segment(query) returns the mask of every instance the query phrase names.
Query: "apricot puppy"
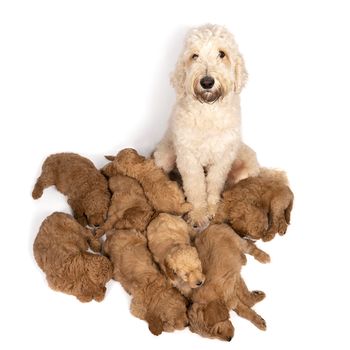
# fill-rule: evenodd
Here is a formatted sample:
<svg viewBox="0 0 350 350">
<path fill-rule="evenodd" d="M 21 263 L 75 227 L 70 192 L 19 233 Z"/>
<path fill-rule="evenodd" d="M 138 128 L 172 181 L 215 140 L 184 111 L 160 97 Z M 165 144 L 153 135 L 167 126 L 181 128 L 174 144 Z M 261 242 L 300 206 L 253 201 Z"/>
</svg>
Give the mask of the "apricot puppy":
<svg viewBox="0 0 350 350">
<path fill-rule="evenodd" d="M 44 189 L 50 186 L 55 185 L 58 191 L 68 196 L 68 202 L 73 210 L 75 218 L 84 226 L 88 223 L 92 225 L 99 225 L 103 224 L 106 218 L 110 199 L 110 194 L 108 190 L 108 184 L 103 175 L 99 172 L 91 161 L 77 154 L 71 153 L 60 153 L 49 156 L 42 165 L 42 172 L 36 183 L 32 193 L 33 198 L 37 199 L 41 197 Z"/>
<path fill-rule="evenodd" d="M 259 175 L 255 177 L 251 177 L 243 180 L 224 191 L 222 195 L 223 198 L 219 206 L 214 222 L 218 223 L 222 222 L 229 223 L 235 231 L 242 236 L 246 236 L 255 239 L 260 239 L 267 241 L 273 239 L 276 233 L 284 236 L 290 223 L 290 217 L 293 205 L 293 194 L 288 185 L 288 181 L 285 172 L 262 168 Z"/>
<path fill-rule="evenodd" d="M 166 279 L 160 272 L 155 264 L 147 247 L 147 240 L 143 235 L 135 230 L 112 230 L 107 233 L 107 238 L 104 245 L 104 251 L 110 258 L 114 264 L 113 278 L 121 283 L 125 290 L 133 296 L 131 304 L 131 313 L 135 316 L 148 322 L 150 331 L 155 335 L 159 335 L 164 331 L 170 332 L 176 329 L 183 329 L 188 323 L 186 312 L 186 300 Z"/>
<path fill-rule="evenodd" d="M 265 330 L 266 326 L 265 321 L 250 308 L 253 304 L 263 299 L 265 295 L 259 291 L 250 293 L 240 275 L 241 268 L 246 262 L 245 253 L 252 255 L 254 258 L 263 263 L 269 262 L 269 257 L 266 253 L 259 249 L 250 241 L 240 238 L 228 225 L 222 224 L 220 225 L 211 225 L 203 232 L 196 237 L 195 241 L 195 245 L 197 249 L 202 263 L 203 271 L 206 276 L 206 280 L 203 286 L 193 291 L 192 304 L 188 312 L 190 324 L 190 330 L 203 336 L 228 341 L 232 339 L 234 332 L 233 326 L 229 319 L 229 312 L 232 308 L 240 315 L 249 320 L 260 329 Z"/>
<path fill-rule="evenodd" d="M 181 215 L 189 211 L 193 207 L 188 203 L 186 203 L 184 195 L 176 182 L 170 180 L 163 170 L 156 166 L 153 159 L 146 159 L 145 157 L 141 156 L 133 149 L 125 149 L 120 151 L 116 157 L 108 156 L 106 158 L 113 161 L 103 168 L 102 171 L 106 176 L 110 177 L 118 174 L 122 174 L 134 178 L 142 185 L 145 195 L 155 210 L 159 212 L 165 212 L 178 215 Z"/>
<path fill-rule="evenodd" d="M 110 206 L 108 212 L 108 216 L 106 222 L 101 227 L 96 230 L 96 237 L 99 238 L 108 230 L 113 228 L 120 229 L 135 229 L 141 231 L 141 232 L 145 230 L 154 213 L 153 209 L 146 199 L 144 192 L 140 184 L 135 179 L 119 174 L 111 177 L 109 180 L 109 190 L 113 193 Z"/>
<path fill-rule="evenodd" d="M 95 250 L 100 250 L 100 243 L 95 239 L 90 230 L 82 226 L 68 214 L 56 212 L 45 219 L 42 224 L 33 246 L 34 256 L 37 263 L 46 275 L 47 282 L 52 289 L 76 296 L 82 302 L 87 302 L 93 300 L 102 301 L 104 297 L 106 289 L 105 284 L 112 278 L 112 266 L 109 260 L 103 256 L 87 252 L 89 245 Z"/>
<path fill-rule="evenodd" d="M 202 266 L 196 248 L 191 245 L 191 235 L 192 231 L 188 224 L 180 217 L 164 213 L 161 213 L 150 223 L 147 229 L 148 246 L 153 255 L 154 260 L 155 260 L 174 286 L 186 297 L 190 296 L 193 288 L 197 288 L 203 284 L 205 278 L 202 272 Z"/>
</svg>

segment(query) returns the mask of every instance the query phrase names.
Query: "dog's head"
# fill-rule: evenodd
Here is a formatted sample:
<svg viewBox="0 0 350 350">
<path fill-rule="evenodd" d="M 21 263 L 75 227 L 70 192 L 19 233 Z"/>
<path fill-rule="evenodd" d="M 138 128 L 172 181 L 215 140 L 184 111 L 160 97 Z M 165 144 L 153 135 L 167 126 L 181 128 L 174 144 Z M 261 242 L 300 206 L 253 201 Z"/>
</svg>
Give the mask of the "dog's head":
<svg viewBox="0 0 350 350">
<path fill-rule="evenodd" d="M 83 200 L 83 205 L 85 210 L 85 214 L 87 218 L 89 224 L 95 226 L 99 226 L 103 224 L 106 219 L 110 201 L 110 194 L 107 188 L 105 190 L 95 189 L 88 193 Z"/>
<path fill-rule="evenodd" d="M 213 103 L 220 99 L 224 98 L 228 93 L 232 92 L 239 94 L 247 79 L 247 74 L 242 56 L 239 52 L 237 45 L 232 34 L 224 27 L 215 25 L 206 25 L 190 30 L 187 37 L 184 50 L 179 59 L 174 73 L 172 77 L 172 83 L 176 90 L 178 96 L 188 95 L 203 103 Z"/>
<path fill-rule="evenodd" d="M 190 330 L 205 337 L 214 338 L 226 341 L 231 341 L 234 334 L 234 329 L 232 324 L 229 319 L 229 312 L 226 306 L 222 302 L 215 300 L 217 301 L 212 301 L 207 304 L 202 304 L 196 303 L 192 304 L 188 311 L 188 315 L 190 324 Z"/>
<path fill-rule="evenodd" d="M 97 301 L 102 301 L 104 298 L 106 290 L 105 284 L 112 278 L 112 265 L 108 258 L 98 255 L 85 252 L 80 255 L 77 255 L 75 259 L 71 263 L 69 267 L 70 273 L 74 275 L 77 282 L 75 288 L 75 293 L 78 299 L 83 302 L 87 302 L 93 299 Z"/>
<path fill-rule="evenodd" d="M 166 271 L 167 275 L 171 280 L 175 280 L 177 277 L 187 284 L 192 288 L 197 288 L 201 286 L 205 281 L 205 277 L 202 270 L 201 262 L 199 258 L 198 253 L 195 247 L 187 246 L 180 246 L 176 249 L 166 257 L 165 262 Z"/>
</svg>

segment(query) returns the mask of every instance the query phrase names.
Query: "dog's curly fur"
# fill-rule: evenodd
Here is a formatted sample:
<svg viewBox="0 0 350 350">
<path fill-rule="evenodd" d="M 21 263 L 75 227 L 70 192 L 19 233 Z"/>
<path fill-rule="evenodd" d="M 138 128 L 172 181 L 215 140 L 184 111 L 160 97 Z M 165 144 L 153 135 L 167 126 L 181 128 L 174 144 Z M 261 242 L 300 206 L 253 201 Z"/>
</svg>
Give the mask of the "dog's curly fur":
<svg viewBox="0 0 350 350">
<path fill-rule="evenodd" d="M 96 237 L 99 238 L 108 230 L 113 228 L 120 229 L 134 229 L 143 232 L 154 215 L 154 211 L 150 204 L 149 204 L 142 188 L 138 181 L 130 177 L 122 175 L 114 175 L 109 180 L 109 190 L 113 193 L 108 213 L 108 217 L 105 223 L 96 230 Z"/>
<path fill-rule="evenodd" d="M 227 177 L 225 185 L 225 189 L 231 187 L 236 183 L 240 181 L 249 177 L 254 177 L 258 175 L 260 171 L 260 166 L 258 161 L 257 156 L 254 150 L 244 143 L 242 142 L 239 149 L 235 160 L 232 165 Z"/>
<path fill-rule="evenodd" d="M 74 213 L 75 218 L 84 226 L 87 224 L 96 225 L 102 225 L 106 219 L 110 198 L 107 181 L 101 173 L 99 172 L 91 161 L 77 154 L 71 153 L 60 153 L 49 156 L 42 165 L 42 172 L 36 183 L 32 193 L 33 198 L 37 199 L 41 197 L 44 189 L 54 184 L 59 191 L 68 196 L 68 202 Z"/>
<path fill-rule="evenodd" d="M 185 298 L 171 285 L 161 273 L 152 259 L 152 257 L 147 247 L 147 240 L 143 235 L 135 230 L 112 230 L 107 232 L 107 238 L 104 245 L 104 251 L 110 258 L 114 265 L 114 270 L 113 275 L 115 280 L 119 281 L 127 292 L 133 296 L 131 306 L 131 311 L 133 315 L 148 322 L 150 331 L 155 335 L 159 335 L 164 331 L 170 332 L 176 329 L 182 329 L 188 324 L 188 320 L 186 312 L 187 303 Z"/>
<path fill-rule="evenodd" d="M 284 172 L 270 169 L 262 168 L 258 176 L 245 179 L 229 188 L 223 194 L 223 198 L 220 204 L 214 221 L 218 223 L 223 222 L 229 223 L 237 233 L 242 236 L 246 236 L 253 239 L 260 239 L 267 241 L 272 240 L 277 232 L 281 235 L 285 234 L 290 223 L 290 219 L 294 196 L 288 185 L 288 180 Z"/>
<path fill-rule="evenodd" d="M 76 296 L 82 302 L 88 302 L 92 300 L 102 301 L 104 297 L 106 289 L 105 284 L 112 278 L 112 266 L 110 261 L 106 257 L 99 255 L 87 252 L 88 244 L 96 251 L 100 251 L 100 244 L 93 235 L 90 230 L 82 226 L 69 215 L 64 213 L 55 212 L 45 219 L 41 225 L 39 232 L 34 242 L 33 249 L 36 262 L 46 275 L 47 280 L 49 285 L 52 289 Z"/>
<path fill-rule="evenodd" d="M 193 291 L 192 299 L 193 303 L 188 312 L 190 324 L 190 330 L 206 337 L 214 337 L 223 340 L 230 341 L 234 333 L 234 329 L 229 319 L 229 310 L 233 309 L 241 316 L 249 320 L 260 329 L 265 330 L 266 326 L 265 321 L 254 311 L 250 308 L 256 303 L 266 297 L 264 293 L 259 291 L 249 292 L 240 274 L 241 268 L 246 262 L 245 253 L 252 255 L 254 258 L 263 263 L 269 262 L 270 258 L 266 253 L 256 247 L 253 242 L 243 239 L 236 234 L 228 225 L 221 224 L 219 225 L 211 225 L 203 232 L 197 236 L 195 242 L 202 264 L 204 272 L 206 276 L 206 280 L 203 286 Z"/>
<path fill-rule="evenodd" d="M 153 159 L 146 159 L 145 157 L 141 156 L 133 149 L 124 149 L 118 153 L 116 157 L 108 156 L 106 158 L 113 161 L 105 166 L 102 171 L 106 176 L 110 177 L 118 174 L 122 174 L 134 178 L 142 185 L 145 195 L 157 212 L 165 212 L 177 215 L 181 215 L 191 210 L 192 206 L 188 203 L 185 202 L 185 198 L 183 193 L 176 182 L 170 180 L 163 170 L 162 170 L 156 166 Z"/>
<path fill-rule="evenodd" d="M 202 270 L 201 263 L 196 248 L 191 245 L 191 234 L 192 230 L 182 218 L 161 212 L 149 225 L 147 231 L 148 246 L 153 255 L 154 260 L 157 262 L 162 270 L 175 287 L 186 297 L 190 297 L 193 288 L 201 286 L 205 279 Z"/>
<path fill-rule="evenodd" d="M 232 34 L 224 27 L 216 25 L 206 25 L 193 29 L 188 33 L 183 51 L 179 58 L 172 80 L 177 97 L 168 129 L 162 141 L 157 145 L 154 155 L 156 164 L 167 172 L 173 169 L 175 162 L 181 174 L 187 199 L 194 207 L 188 216 L 190 224 L 204 228 L 208 223 L 210 218 L 215 215 L 221 193 L 227 176 L 240 148 L 241 142 L 241 122 L 240 99 L 239 95 L 247 79 L 247 74 L 242 56 Z M 214 85 L 210 88 L 202 87 L 201 80 L 208 75 L 214 79 Z M 249 175 L 249 172 L 241 172 L 241 179 Z M 206 176 L 203 168 L 207 170 Z"/>
</svg>

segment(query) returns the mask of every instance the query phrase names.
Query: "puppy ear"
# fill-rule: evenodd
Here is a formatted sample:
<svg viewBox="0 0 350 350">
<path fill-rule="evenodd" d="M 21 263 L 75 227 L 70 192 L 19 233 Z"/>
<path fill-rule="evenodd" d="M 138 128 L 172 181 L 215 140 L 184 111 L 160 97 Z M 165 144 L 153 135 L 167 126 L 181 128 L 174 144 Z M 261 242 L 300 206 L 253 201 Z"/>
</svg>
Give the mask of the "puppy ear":
<svg viewBox="0 0 350 350">
<path fill-rule="evenodd" d="M 215 325 L 216 323 L 224 321 L 229 319 L 229 315 L 227 307 L 220 301 L 211 301 L 207 306 L 205 310 L 204 311 L 204 319 L 205 323 L 211 326 Z"/>
<path fill-rule="evenodd" d="M 244 60 L 241 54 L 238 54 L 235 61 L 234 72 L 235 77 L 234 86 L 234 93 L 239 94 L 244 86 L 245 86 L 248 76 L 248 74 L 246 70 Z"/>
<path fill-rule="evenodd" d="M 150 332 L 154 335 L 158 336 L 159 335 L 163 332 L 163 325 L 161 319 L 157 316 L 149 312 L 148 311 L 145 318 L 148 323 Z"/>
<path fill-rule="evenodd" d="M 172 85 L 175 89 L 177 95 L 180 96 L 184 95 L 185 91 L 185 86 L 184 88 L 186 76 L 185 65 L 184 59 L 180 57 L 176 65 L 175 70 L 172 74 L 171 77 L 171 83 Z"/>
<path fill-rule="evenodd" d="M 114 161 L 115 157 L 116 156 L 106 155 L 105 156 L 105 157 L 107 160 Z"/>
<path fill-rule="evenodd" d="M 165 259 L 164 262 L 165 269 L 165 273 L 170 280 L 174 280 L 176 277 L 176 276 L 173 269 L 171 267 L 169 263 L 168 259 Z"/>
</svg>

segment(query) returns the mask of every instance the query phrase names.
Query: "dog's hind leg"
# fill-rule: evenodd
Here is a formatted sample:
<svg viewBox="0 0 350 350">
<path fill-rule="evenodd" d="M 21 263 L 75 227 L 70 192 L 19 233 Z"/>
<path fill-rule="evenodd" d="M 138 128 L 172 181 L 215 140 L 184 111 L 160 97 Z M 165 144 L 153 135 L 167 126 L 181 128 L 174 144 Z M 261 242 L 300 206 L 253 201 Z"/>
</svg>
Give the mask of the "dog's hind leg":
<svg viewBox="0 0 350 350">
<path fill-rule="evenodd" d="M 237 282 L 238 283 L 237 288 L 237 295 L 241 302 L 247 306 L 250 307 L 254 306 L 257 303 L 264 299 L 265 297 L 266 296 L 264 292 L 256 290 L 251 292 L 248 289 L 242 277 L 240 277 Z"/>
<path fill-rule="evenodd" d="M 236 307 L 234 310 L 238 315 L 250 321 L 258 328 L 262 330 L 266 330 L 266 323 L 264 319 L 253 310 L 239 301 L 238 302 Z"/>
<path fill-rule="evenodd" d="M 157 146 L 155 151 L 153 154 L 154 159 L 157 166 L 161 168 L 167 173 L 174 169 L 176 160 L 176 156 L 174 148 L 170 139 L 170 137 L 169 132 L 167 132 L 164 137 Z"/>
</svg>

